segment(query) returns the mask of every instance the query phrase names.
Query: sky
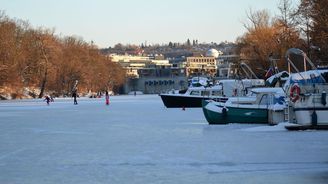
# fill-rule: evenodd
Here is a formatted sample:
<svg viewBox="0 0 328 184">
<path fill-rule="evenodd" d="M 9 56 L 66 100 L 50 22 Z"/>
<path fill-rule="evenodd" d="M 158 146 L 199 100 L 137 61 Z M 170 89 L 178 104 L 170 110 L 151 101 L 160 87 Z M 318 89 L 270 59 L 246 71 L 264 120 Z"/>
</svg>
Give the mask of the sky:
<svg viewBox="0 0 328 184">
<path fill-rule="evenodd" d="M 185 42 L 189 38 L 190 40 L 197 39 L 199 43 L 206 42 L 218 42 L 227 41 L 234 42 L 238 36 L 242 36 L 245 31 L 243 23 L 247 21 L 246 15 L 251 8 L 253 11 L 267 9 L 272 16 L 278 14 L 278 5 L 281 0 L 174 0 L 66 0 L 0 0 L 0 10 L 2 10 L 11 18 L 26 20 L 34 27 L 41 27 L 54 29 L 56 34 L 63 36 L 70 36 L 72 35 L 81 37 L 88 42 L 92 41 L 97 45 L 102 48 L 113 46 L 118 43 L 127 44 L 161 44 L 171 42 Z"/>
</svg>

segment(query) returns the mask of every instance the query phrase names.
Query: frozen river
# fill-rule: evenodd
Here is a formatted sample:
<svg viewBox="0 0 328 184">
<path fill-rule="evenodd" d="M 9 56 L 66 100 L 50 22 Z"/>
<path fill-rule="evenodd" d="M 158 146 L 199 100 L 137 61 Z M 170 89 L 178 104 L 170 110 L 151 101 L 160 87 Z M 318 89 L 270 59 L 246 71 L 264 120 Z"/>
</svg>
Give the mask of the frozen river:
<svg viewBox="0 0 328 184">
<path fill-rule="evenodd" d="M 187 183 L 203 184 L 220 183 L 282 183 L 328 183 L 328 131 L 302 131 L 288 132 L 281 126 L 249 125 L 240 125 L 236 124 L 209 126 L 204 117 L 201 109 L 167 109 L 163 105 L 158 95 L 141 95 L 139 96 L 117 96 L 111 97 L 111 105 L 105 106 L 105 99 L 78 99 L 79 104 L 74 106 L 72 99 L 58 99 L 48 107 L 45 102 L 40 100 L 0 101 L 0 184 L 56 184 L 133 183 L 139 184 L 174 183 L 180 184 Z"/>
</svg>

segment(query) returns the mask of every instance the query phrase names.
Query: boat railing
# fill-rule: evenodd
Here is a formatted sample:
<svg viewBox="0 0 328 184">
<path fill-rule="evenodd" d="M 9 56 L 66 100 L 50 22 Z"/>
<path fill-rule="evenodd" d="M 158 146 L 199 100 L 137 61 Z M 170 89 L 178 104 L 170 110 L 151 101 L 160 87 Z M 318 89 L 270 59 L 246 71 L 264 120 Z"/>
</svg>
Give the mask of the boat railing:
<svg viewBox="0 0 328 184">
<path fill-rule="evenodd" d="M 311 60 L 311 59 L 307 57 L 306 53 L 299 49 L 295 48 L 291 48 L 289 49 L 288 49 L 285 57 L 288 64 L 288 69 L 290 74 L 290 68 L 292 67 L 300 76 L 303 80 L 306 80 L 304 76 L 302 75 L 300 71 L 296 66 L 292 60 L 291 61 L 290 55 L 293 55 L 291 54 L 302 56 L 304 59 L 303 63 L 304 71 L 307 71 L 307 62 L 311 67 L 318 75 L 322 81 L 326 82 L 325 78 L 320 74 L 317 68 Z"/>
<path fill-rule="evenodd" d="M 314 94 L 319 93 L 328 92 L 328 83 L 312 83 L 314 84 L 307 83 L 309 84 L 305 84 L 299 85 L 300 89 L 300 95 L 306 96 L 306 94 Z"/>
</svg>

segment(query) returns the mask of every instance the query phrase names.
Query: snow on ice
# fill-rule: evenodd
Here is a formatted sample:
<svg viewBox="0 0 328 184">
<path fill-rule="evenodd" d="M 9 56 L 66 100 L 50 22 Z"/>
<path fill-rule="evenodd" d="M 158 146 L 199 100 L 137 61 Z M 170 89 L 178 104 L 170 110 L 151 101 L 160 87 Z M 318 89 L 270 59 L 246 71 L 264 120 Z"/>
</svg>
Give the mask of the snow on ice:
<svg viewBox="0 0 328 184">
<path fill-rule="evenodd" d="M 78 105 L 73 105 L 73 99 L 57 99 L 48 106 L 43 100 L 20 100 L 0 101 L 0 183 L 32 183 L 53 184 L 68 183 L 135 183 L 139 184 L 154 183 L 291 183 L 328 183 L 328 131 L 296 131 L 290 132 L 284 129 L 284 124 L 279 124 L 275 126 L 243 124 L 208 125 L 205 119 L 201 109 L 168 109 L 164 107 L 159 96 L 154 95 L 110 96 L 110 105 L 106 107 L 104 98 L 98 99 L 78 98 Z"/>
</svg>

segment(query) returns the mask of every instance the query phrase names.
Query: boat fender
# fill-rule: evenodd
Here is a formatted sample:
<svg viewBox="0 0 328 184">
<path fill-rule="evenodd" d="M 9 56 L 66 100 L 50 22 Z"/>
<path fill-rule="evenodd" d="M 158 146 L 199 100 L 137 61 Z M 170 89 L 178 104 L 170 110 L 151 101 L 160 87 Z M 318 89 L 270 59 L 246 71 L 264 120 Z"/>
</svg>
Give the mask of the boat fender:
<svg viewBox="0 0 328 184">
<path fill-rule="evenodd" d="M 237 89 L 233 89 L 233 96 L 237 96 Z"/>
<path fill-rule="evenodd" d="M 300 97 L 300 87 L 296 84 L 297 85 L 293 85 L 290 92 L 290 97 L 291 101 L 295 103 Z"/>
<path fill-rule="evenodd" d="M 225 118 L 227 115 L 227 110 L 224 106 L 222 110 L 222 114 Z"/>
<path fill-rule="evenodd" d="M 317 125 L 317 114 L 315 110 L 314 110 L 311 116 L 312 125 L 315 126 Z"/>
<path fill-rule="evenodd" d="M 321 104 L 325 106 L 327 104 L 326 99 L 326 93 L 327 92 L 323 91 L 321 97 Z"/>
</svg>

